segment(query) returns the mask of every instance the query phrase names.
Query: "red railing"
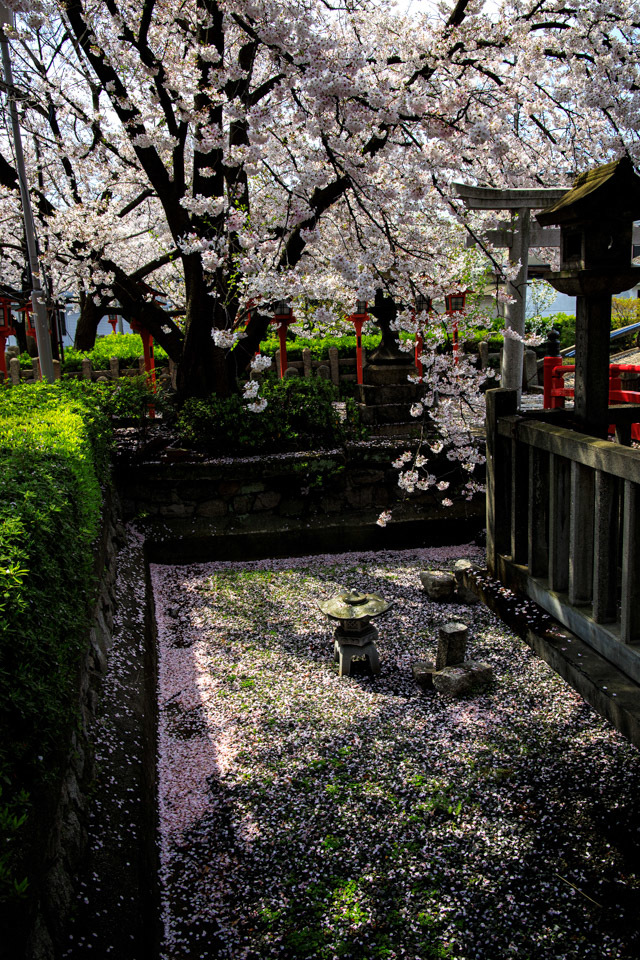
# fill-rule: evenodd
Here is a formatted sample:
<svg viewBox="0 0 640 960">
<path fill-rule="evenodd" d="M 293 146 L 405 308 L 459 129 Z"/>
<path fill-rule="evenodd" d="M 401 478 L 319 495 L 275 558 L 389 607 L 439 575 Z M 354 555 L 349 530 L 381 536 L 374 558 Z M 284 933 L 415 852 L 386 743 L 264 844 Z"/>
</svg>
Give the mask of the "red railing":
<svg viewBox="0 0 640 960">
<path fill-rule="evenodd" d="M 543 403 L 544 409 L 556 409 L 563 408 L 565 404 L 565 398 L 574 398 L 574 388 L 565 386 L 564 376 L 575 373 L 575 364 L 562 365 L 560 357 L 544 357 L 544 386 Z M 618 364 L 610 364 L 609 391 L 609 403 L 640 403 L 640 392 L 622 389 L 621 373 L 632 373 L 640 376 L 640 365 Z M 632 439 L 640 441 L 640 424 L 633 424 L 631 431 Z M 615 430 L 614 426 L 610 426 L 609 430 L 612 434 Z"/>
</svg>

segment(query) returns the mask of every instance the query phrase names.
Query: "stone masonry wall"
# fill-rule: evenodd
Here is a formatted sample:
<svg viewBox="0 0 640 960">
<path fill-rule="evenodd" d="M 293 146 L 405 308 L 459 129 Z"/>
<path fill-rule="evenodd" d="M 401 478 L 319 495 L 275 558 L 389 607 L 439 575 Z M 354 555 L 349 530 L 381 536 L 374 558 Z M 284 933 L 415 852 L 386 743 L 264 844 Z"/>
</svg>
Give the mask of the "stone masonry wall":
<svg viewBox="0 0 640 960">
<path fill-rule="evenodd" d="M 51 800 L 50 809 L 40 812 L 38 823 L 43 840 L 40 856 L 41 868 L 32 885 L 32 903 L 27 931 L 23 931 L 26 947 L 24 954 L 27 960 L 55 960 L 73 898 L 73 880 L 83 859 L 87 840 L 85 824 L 88 801 L 88 789 L 93 778 L 93 759 L 89 736 L 98 703 L 100 684 L 107 665 L 107 656 L 111 643 L 114 610 L 116 557 L 119 535 L 114 498 L 108 495 L 103 510 L 103 521 L 100 540 L 97 546 L 94 569 L 98 588 L 93 607 L 85 657 L 79 671 L 78 684 L 79 724 L 71 733 L 66 769 L 56 797 Z"/>
<path fill-rule="evenodd" d="M 404 496 L 397 483 L 398 472 L 391 464 L 401 451 L 413 445 L 404 441 L 377 441 L 350 444 L 347 449 L 183 463 L 168 463 L 116 464 L 116 478 L 124 517 L 162 521 L 180 535 L 198 534 L 211 536 L 256 530 L 267 531 L 351 521 L 366 523 L 375 522 L 382 510 L 393 509 L 395 519 L 481 516 L 484 503 L 462 501 L 447 509 L 440 505 L 441 496 L 430 491 Z M 434 473 L 450 473 L 452 464 L 443 457 L 442 464 L 429 464 Z"/>
</svg>

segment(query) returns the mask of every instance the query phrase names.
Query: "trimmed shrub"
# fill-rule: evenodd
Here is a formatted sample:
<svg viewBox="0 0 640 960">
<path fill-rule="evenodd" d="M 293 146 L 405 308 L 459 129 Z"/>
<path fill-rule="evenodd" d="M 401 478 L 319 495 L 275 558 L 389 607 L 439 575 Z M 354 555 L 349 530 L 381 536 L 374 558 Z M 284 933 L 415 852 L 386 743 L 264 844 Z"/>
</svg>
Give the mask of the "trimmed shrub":
<svg viewBox="0 0 640 960">
<path fill-rule="evenodd" d="M 29 819 L 31 807 L 57 779 L 66 754 L 69 733 L 75 718 L 76 687 L 79 663 L 85 648 L 89 604 L 94 594 L 92 545 L 98 533 L 102 500 L 100 482 L 106 476 L 110 442 L 109 420 L 99 407 L 99 394 L 78 384 L 30 385 L 0 389 L 0 680 L 0 903 L 5 914 L 13 900 L 26 894 L 29 882 L 28 865 L 37 828 Z"/>
<path fill-rule="evenodd" d="M 234 396 L 224 399 L 213 397 L 206 400 L 187 400 L 178 416 L 177 429 L 181 442 L 216 456 L 231 454 L 251 455 L 262 452 L 279 452 L 341 446 L 346 440 L 363 435 L 355 405 L 352 400 L 345 401 L 346 417 L 342 418 L 335 405 L 339 395 L 336 389 L 328 380 L 307 378 L 281 380 L 268 379 L 260 390 L 269 405 L 262 413 L 251 413 L 242 397 Z"/>
<path fill-rule="evenodd" d="M 138 358 L 143 355 L 143 347 L 141 335 L 133 334 L 112 334 L 96 339 L 93 350 L 85 352 L 76 350 L 72 347 L 66 348 L 64 354 L 63 372 L 75 372 L 80 371 L 83 359 L 90 359 L 95 370 L 105 370 L 109 368 L 109 361 L 111 357 L 118 357 L 122 366 L 137 367 Z M 166 363 L 168 359 L 166 352 L 159 344 L 154 344 L 154 352 L 156 363 Z"/>
</svg>

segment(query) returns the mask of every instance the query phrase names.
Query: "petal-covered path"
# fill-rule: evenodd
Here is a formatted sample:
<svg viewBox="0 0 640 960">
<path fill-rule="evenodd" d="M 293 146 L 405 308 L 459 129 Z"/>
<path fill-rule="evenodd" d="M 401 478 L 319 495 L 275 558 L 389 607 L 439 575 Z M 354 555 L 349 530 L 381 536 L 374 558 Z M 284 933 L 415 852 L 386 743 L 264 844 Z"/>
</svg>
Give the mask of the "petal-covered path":
<svg viewBox="0 0 640 960">
<path fill-rule="evenodd" d="M 282 561 L 152 567 L 159 645 L 159 798 L 164 958 L 395 958 L 453 957 L 461 960 L 631 958 L 638 956 L 639 754 L 483 606 L 433 605 L 420 590 L 419 570 L 474 555 L 474 548 L 455 547 L 394 553 L 327 556 Z M 379 623 L 382 676 L 339 678 L 332 657 L 332 627 L 316 606 L 343 587 L 376 592 L 395 603 Z M 492 663 L 497 679 L 492 689 L 472 699 L 454 701 L 421 692 L 411 677 L 411 663 L 434 655 L 438 624 L 455 618 L 471 625 L 469 656 Z"/>
</svg>

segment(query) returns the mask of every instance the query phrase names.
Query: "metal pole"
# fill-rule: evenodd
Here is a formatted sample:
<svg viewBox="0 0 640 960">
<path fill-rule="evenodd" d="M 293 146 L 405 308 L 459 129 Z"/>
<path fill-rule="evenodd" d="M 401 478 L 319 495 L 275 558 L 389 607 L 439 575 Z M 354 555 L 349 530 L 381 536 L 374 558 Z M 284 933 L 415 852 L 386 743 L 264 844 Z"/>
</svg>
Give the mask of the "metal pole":
<svg viewBox="0 0 640 960">
<path fill-rule="evenodd" d="M 41 287 L 40 270 L 37 254 L 33 215 L 27 182 L 21 136 L 14 91 L 9 45 L 4 29 L 5 25 L 13 26 L 13 16 L 0 2 L 0 44 L 2 48 L 3 71 L 7 89 L 7 94 L 13 134 L 17 170 L 23 210 L 24 226 L 32 280 L 32 290 L 31 297 L 34 313 L 39 360 L 42 376 L 50 383 L 54 382 L 53 359 L 48 327 L 48 319 L 44 295 Z"/>
</svg>

